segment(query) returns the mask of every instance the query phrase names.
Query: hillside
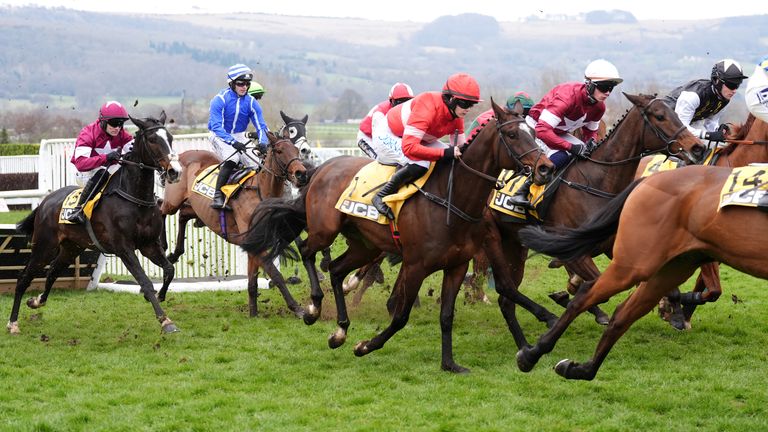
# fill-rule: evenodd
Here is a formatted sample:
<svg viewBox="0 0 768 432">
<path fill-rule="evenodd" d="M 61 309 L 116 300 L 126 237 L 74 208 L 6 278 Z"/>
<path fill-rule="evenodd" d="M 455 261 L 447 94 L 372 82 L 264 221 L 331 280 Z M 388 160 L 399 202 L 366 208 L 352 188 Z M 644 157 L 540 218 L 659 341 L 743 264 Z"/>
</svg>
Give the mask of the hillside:
<svg viewBox="0 0 768 432">
<path fill-rule="evenodd" d="M 32 7 L 0 8 L 0 44 L 5 48 L 0 56 L 0 97 L 6 101 L 24 99 L 38 105 L 55 104 L 50 95 L 63 96 L 72 110 L 94 107 L 107 96 L 127 100 L 152 97 L 198 101 L 203 105 L 224 83 L 224 72 L 231 63 L 244 62 L 256 69 L 257 79 L 294 106 L 305 107 L 330 102 L 349 89 L 356 91 L 369 106 L 382 98 L 393 81 L 407 81 L 418 91 L 437 89 L 450 72 L 469 71 L 477 77 L 485 93 L 500 98 L 513 89 L 525 89 L 537 97 L 557 81 L 579 78 L 587 62 L 600 56 L 615 62 L 626 79 L 623 91 L 665 91 L 689 79 L 707 76 L 712 63 L 722 57 L 733 57 L 747 65 L 768 50 L 768 15 L 701 21 L 656 21 L 595 23 L 589 20 L 498 22 L 491 17 L 477 14 L 445 16 L 426 24 L 410 22 L 397 23 L 356 19 L 317 18 L 256 14 L 218 15 L 118 15 Z"/>
</svg>

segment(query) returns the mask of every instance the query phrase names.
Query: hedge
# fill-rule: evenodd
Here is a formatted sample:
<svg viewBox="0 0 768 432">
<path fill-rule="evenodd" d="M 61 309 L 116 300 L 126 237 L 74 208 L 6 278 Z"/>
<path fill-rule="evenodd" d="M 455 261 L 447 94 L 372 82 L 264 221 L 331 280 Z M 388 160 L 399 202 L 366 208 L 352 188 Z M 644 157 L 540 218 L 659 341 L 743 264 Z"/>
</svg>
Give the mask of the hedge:
<svg viewBox="0 0 768 432">
<path fill-rule="evenodd" d="M 0 156 L 32 155 L 35 155 L 39 154 L 39 150 L 40 144 L 0 144 Z"/>
</svg>

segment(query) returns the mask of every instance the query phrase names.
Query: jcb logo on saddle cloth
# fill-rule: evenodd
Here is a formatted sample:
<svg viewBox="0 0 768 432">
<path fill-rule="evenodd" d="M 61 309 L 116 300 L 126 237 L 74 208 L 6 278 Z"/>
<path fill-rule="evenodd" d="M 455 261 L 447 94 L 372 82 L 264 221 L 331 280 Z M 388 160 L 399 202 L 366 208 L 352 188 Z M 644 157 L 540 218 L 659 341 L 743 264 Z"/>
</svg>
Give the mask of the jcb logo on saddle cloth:
<svg viewBox="0 0 768 432">
<path fill-rule="evenodd" d="M 493 192 L 492 200 L 489 206 L 493 209 L 507 215 L 518 219 L 522 222 L 528 219 L 525 208 L 512 204 L 512 197 L 515 193 L 522 185 L 527 177 L 520 175 L 508 181 L 506 181 L 510 175 L 510 171 L 506 170 L 502 170 L 501 174 L 497 178 L 506 184 L 501 190 L 497 190 Z M 543 200 L 545 186 L 532 185 L 529 196 L 533 205 L 538 206 Z M 538 219 L 538 214 L 535 209 L 530 211 L 531 216 Z"/>
<path fill-rule="evenodd" d="M 730 175 L 726 180 L 721 191 L 719 209 L 729 205 L 738 205 L 743 206 L 756 207 L 762 196 L 768 193 L 768 164 L 762 164 L 758 165 L 752 165 L 733 169 Z"/>
</svg>

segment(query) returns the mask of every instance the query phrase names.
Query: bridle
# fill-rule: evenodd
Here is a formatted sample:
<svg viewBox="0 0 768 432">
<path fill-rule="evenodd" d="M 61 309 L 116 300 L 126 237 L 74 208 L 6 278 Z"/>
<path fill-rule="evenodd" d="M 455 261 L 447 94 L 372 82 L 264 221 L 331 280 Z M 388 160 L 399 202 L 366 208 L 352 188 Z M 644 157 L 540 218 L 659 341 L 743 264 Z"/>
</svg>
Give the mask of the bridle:
<svg viewBox="0 0 768 432">
<path fill-rule="evenodd" d="M 266 164 L 267 155 L 265 157 L 264 164 L 262 164 L 262 170 L 267 172 L 279 180 L 287 180 L 290 176 L 288 169 L 293 162 L 297 161 L 301 163 L 300 155 L 292 158 L 288 161 L 284 163 L 275 157 L 270 158 L 277 166 L 277 173 Z M 271 142 L 268 147 L 268 154 L 274 151 L 275 146 L 282 141 L 287 141 L 291 142 L 290 139 L 285 138 L 281 138 L 273 144 Z"/>
<path fill-rule="evenodd" d="M 160 173 L 161 178 L 167 176 L 167 170 L 160 167 L 158 162 L 163 159 L 165 155 L 158 157 L 157 153 L 148 145 L 149 141 L 147 137 L 147 133 L 163 129 L 167 135 L 167 130 L 164 125 L 159 124 L 143 129 L 138 129 L 134 135 L 134 145 L 131 152 L 136 154 L 139 162 L 126 159 L 121 159 L 120 163 L 124 165 L 134 166 L 142 170 L 156 171 Z M 153 207 L 157 205 L 157 201 L 153 191 L 151 199 L 145 200 L 134 196 L 125 191 L 123 184 L 124 175 L 120 175 L 120 183 L 115 193 L 134 204 L 146 207 Z M 163 140 L 168 146 L 168 157 L 171 162 L 178 159 L 178 155 L 174 154 L 167 141 Z M 152 161 L 152 165 L 143 163 L 144 157 L 146 151 Z"/>
</svg>

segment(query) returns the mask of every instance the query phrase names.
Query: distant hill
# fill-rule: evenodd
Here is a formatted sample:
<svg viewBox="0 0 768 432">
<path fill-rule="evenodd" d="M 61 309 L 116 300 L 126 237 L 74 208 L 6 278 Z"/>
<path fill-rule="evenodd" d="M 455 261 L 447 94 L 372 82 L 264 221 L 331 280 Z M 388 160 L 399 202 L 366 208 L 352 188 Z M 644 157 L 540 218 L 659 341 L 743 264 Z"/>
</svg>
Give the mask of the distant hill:
<svg viewBox="0 0 768 432">
<path fill-rule="evenodd" d="M 714 61 L 728 56 L 740 60 L 750 74 L 752 62 L 768 50 L 768 15 L 740 17 L 701 21 L 636 21 L 632 15 L 621 11 L 594 11 L 578 19 L 551 21 L 500 22 L 482 14 L 448 15 L 426 24 L 410 22 L 398 23 L 357 19 L 315 18 L 257 14 L 189 15 L 106 14 L 34 7 L 0 8 L 0 47 L 0 96 L 4 99 L 28 99 L 45 105 L 48 95 L 71 96 L 79 107 L 94 107 L 106 97 L 185 97 L 191 100 L 207 100 L 224 85 L 225 70 L 230 64 L 241 61 L 255 68 L 258 79 L 276 94 L 278 87 L 290 88 L 293 99 L 302 106 L 321 104 L 340 96 L 346 89 L 354 89 L 370 105 L 384 98 L 393 81 L 406 81 L 417 91 L 438 89 L 449 73 L 466 70 L 477 77 L 485 93 L 501 99 L 514 89 L 525 89 L 537 97 L 558 81 L 579 79 L 588 61 L 602 57 L 615 63 L 626 80 L 621 89 L 629 92 L 653 89 L 665 91 L 690 79 L 707 76 Z"/>
</svg>

